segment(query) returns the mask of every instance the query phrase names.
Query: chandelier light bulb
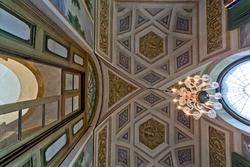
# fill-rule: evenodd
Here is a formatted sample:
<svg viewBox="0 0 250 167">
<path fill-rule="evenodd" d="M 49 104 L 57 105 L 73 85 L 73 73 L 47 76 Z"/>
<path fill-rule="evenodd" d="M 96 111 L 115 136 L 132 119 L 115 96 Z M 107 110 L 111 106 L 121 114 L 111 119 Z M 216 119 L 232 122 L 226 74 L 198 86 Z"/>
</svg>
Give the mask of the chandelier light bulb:
<svg viewBox="0 0 250 167">
<path fill-rule="evenodd" d="M 203 114 L 204 113 L 208 113 L 204 110 L 200 110 L 201 113 Z"/>
<path fill-rule="evenodd" d="M 175 98 L 174 100 L 173 98 L 173 102 L 176 103 L 179 101 Z"/>
<path fill-rule="evenodd" d="M 183 108 L 181 106 L 177 106 L 177 109 L 181 110 Z"/>
<path fill-rule="evenodd" d="M 196 81 L 196 82 L 200 80 L 200 76 L 199 75 L 195 75 L 193 79 Z"/>
<path fill-rule="evenodd" d="M 206 106 L 210 106 L 212 104 L 210 102 L 206 102 L 205 104 Z"/>
<path fill-rule="evenodd" d="M 179 81 L 178 84 L 181 85 L 184 83 L 181 81 Z"/>
</svg>

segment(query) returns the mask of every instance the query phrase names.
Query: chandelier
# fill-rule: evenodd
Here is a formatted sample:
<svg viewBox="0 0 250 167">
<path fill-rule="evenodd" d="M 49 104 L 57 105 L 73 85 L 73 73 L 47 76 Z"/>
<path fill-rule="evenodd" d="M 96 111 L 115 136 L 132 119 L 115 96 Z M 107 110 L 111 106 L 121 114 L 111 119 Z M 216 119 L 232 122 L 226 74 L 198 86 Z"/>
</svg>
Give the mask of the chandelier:
<svg viewBox="0 0 250 167">
<path fill-rule="evenodd" d="M 185 114 L 189 116 L 193 116 L 194 119 L 198 120 L 204 114 L 211 118 L 216 118 L 216 110 L 220 110 L 222 109 L 222 105 L 218 100 L 222 98 L 222 97 L 221 93 L 215 91 L 219 87 L 219 83 L 211 81 L 210 76 L 206 74 L 205 74 L 200 77 L 199 75 L 196 75 L 192 77 L 187 77 L 184 81 L 180 81 L 178 82 L 178 86 L 174 87 L 170 90 L 169 89 L 165 90 L 164 91 L 169 94 L 173 96 L 174 96 L 173 102 L 177 104 L 177 108 L 178 110 L 182 110 Z"/>
</svg>

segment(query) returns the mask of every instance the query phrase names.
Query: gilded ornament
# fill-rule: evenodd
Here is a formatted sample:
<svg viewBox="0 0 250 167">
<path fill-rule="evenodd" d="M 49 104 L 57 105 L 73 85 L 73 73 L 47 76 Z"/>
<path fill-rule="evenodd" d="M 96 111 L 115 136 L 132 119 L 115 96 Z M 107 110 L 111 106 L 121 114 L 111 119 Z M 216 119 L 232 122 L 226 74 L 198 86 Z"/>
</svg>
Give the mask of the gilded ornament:
<svg viewBox="0 0 250 167">
<path fill-rule="evenodd" d="M 103 128 L 100 132 L 98 138 L 99 136 L 98 141 L 98 160 L 97 164 L 98 162 L 98 167 L 106 167 L 106 152 L 107 146 L 106 148 L 107 138 L 107 127 Z"/>
<path fill-rule="evenodd" d="M 225 138 L 225 134 L 222 132 L 215 129 L 216 128 L 209 127 L 209 151 L 210 167 L 226 167 L 226 157 Z"/>
<path fill-rule="evenodd" d="M 217 0 L 208 0 L 206 1 L 207 7 L 207 52 L 208 54 L 212 52 L 222 48 L 223 47 L 222 32 L 222 6 L 221 1 Z"/>
<path fill-rule="evenodd" d="M 151 31 L 144 36 L 140 38 L 139 45 L 139 50 L 142 55 L 151 60 L 158 56 L 162 53 L 163 53 L 163 39 L 155 33 Z"/>
<path fill-rule="evenodd" d="M 161 144 L 164 143 L 165 139 L 165 129 L 164 125 L 154 119 L 151 118 L 139 126 L 139 141 L 152 150 L 154 149 Z"/>
<path fill-rule="evenodd" d="M 111 72 L 109 72 L 109 99 L 108 106 L 110 107 L 117 102 L 127 95 L 137 89 L 135 87 L 122 79 L 115 75 Z"/>
<path fill-rule="evenodd" d="M 99 46 L 102 51 L 107 55 L 109 54 L 109 22 L 109 0 L 100 0 L 99 3 L 100 3 L 100 7 L 99 12 L 100 10 L 99 16 L 100 20 L 99 31 L 100 36 L 99 39 Z"/>
</svg>

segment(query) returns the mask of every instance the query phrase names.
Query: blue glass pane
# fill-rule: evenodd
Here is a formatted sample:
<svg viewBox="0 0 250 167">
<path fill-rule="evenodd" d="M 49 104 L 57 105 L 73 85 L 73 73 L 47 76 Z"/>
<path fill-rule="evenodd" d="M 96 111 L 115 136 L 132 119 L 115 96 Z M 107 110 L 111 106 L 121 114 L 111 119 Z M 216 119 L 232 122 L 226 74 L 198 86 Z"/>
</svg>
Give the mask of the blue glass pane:
<svg viewBox="0 0 250 167">
<path fill-rule="evenodd" d="M 18 18 L 1 8 L 0 9 L 0 30 L 2 30 L 15 36 L 22 39 L 27 41 L 31 39 L 31 30 L 28 24 L 25 23 Z"/>
</svg>

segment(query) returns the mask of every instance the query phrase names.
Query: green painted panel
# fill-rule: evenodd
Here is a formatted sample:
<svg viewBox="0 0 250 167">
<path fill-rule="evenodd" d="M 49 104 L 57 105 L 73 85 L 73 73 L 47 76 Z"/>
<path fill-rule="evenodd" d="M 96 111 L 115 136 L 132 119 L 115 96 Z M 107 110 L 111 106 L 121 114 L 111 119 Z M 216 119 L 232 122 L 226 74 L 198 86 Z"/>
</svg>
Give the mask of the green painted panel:
<svg viewBox="0 0 250 167">
<path fill-rule="evenodd" d="M 248 160 L 244 157 L 234 152 L 232 154 L 232 167 L 250 167 L 250 161 Z"/>
<path fill-rule="evenodd" d="M 239 27 L 240 26 L 246 23 L 250 22 L 250 1 L 248 0 L 240 0 L 238 3 L 231 8 L 228 9 L 228 30 L 232 30 Z"/>
</svg>

